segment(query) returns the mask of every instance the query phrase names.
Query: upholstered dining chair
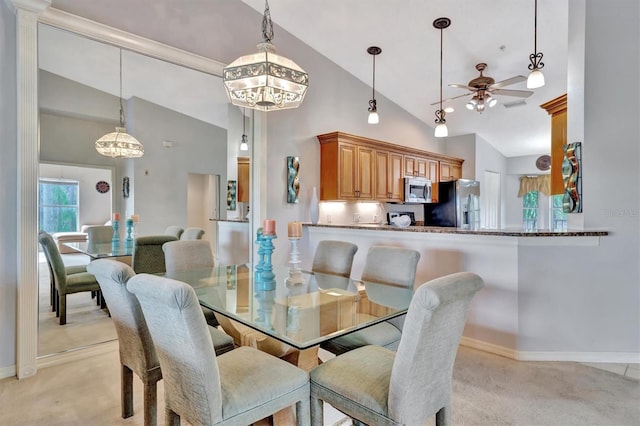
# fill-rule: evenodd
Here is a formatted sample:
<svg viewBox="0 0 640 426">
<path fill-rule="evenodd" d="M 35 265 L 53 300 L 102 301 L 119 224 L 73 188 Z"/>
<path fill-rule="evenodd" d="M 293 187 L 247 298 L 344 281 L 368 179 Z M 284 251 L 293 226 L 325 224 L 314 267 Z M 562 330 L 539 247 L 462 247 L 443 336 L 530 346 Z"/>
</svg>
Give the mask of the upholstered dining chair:
<svg viewBox="0 0 640 426">
<path fill-rule="evenodd" d="M 179 240 L 177 241 L 171 241 L 163 244 L 162 249 L 164 253 L 166 269 L 167 272 L 188 270 L 202 268 L 213 268 L 215 264 L 210 242 L 203 240 Z M 203 306 L 202 310 L 209 325 L 215 327 L 220 325 L 213 311 Z"/>
<path fill-rule="evenodd" d="M 141 379 L 144 389 L 144 422 L 145 426 L 157 424 L 157 383 L 162 377 L 160 366 L 148 328 L 136 297 L 126 289 L 128 280 L 136 275 L 131 267 L 122 262 L 106 259 L 98 259 L 87 266 L 88 271 L 94 275 L 100 284 L 105 298 L 108 302 L 111 315 L 118 337 L 121 368 L 121 400 L 122 418 L 128 418 L 134 414 L 133 397 L 133 372 Z M 222 354 L 234 348 L 233 341 L 227 334 L 209 326 L 209 332 L 216 354 Z"/>
<path fill-rule="evenodd" d="M 53 308 L 59 318 L 59 325 L 65 325 L 67 321 L 67 295 L 82 292 L 98 292 L 98 301 L 101 301 L 100 287 L 94 276 L 86 271 L 86 267 L 82 266 L 78 267 L 65 267 L 64 262 L 56 244 L 52 236 L 45 232 L 39 232 L 39 240 L 48 263 L 51 279 L 54 286 L 52 290 L 54 294 L 53 303 Z"/>
<path fill-rule="evenodd" d="M 466 271 L 442 277 L 428 282 L 418 288 L 411 303 L 397 352 L 379 346 L 371 345 L 359 348 L 329 360 L 311 372 L 311 416 L 313 425 L 323 425 L 323 401 L 361 423 L 373 425 L 412 425 L 425 424 L 434 413 L 437 426 L 450 424 L 450 409 L 452 372 L 457 350 L 472 298 L 483 286 L 483 280 L 477 275 Z"/>
<path fill-rule="evenodd" d="M 138 298 L 156 350 L 163 374 L 165 394 L 165 413 L 167 425 L 178 425 L 181 418 L 194 425 L 246 425 L 267 417 L 284 408 L 295 404 L 297 425 L 306 425 L 310 424 L 309 411 L 309 377 L 306 372 L 281 360 L 250 347 L 241 347 L 220 356 L 216 356 L 206 330 L 206 322 L 202 316 L 194 289 L 189 285 L 170 279 L 147 274 L 140 274 L 130 279 L 127 286 Z"/>
<path fill-rule="evenodd" d="M 107 243 L 111 243 L 114 233 L 114 228 L 110 225 L 91 225 L 83 227 L 83 228 L 87 234 L 87 241 L 89 245 Z"/>
<path fill-rule="evenodd" d="M 166 242 L 179 240 L 176 236 L 170 235 L 152 235 L 138 237 L 134 239 L 134 245 L 131 263 L 132 267 L 136 273 L 159 273 L 166 272 L 165 259 L 164 253 L 161 246 Z"/>
<path fill-rule="evenodd" d="M 381 283 L 413 288 L 420 254 L 417 250 L 387 246 L 372 246 L 368 251 L 361 279 L 368 282 Z M 322 348 L 337 355 L 339 355 L 359 347 L 371 344 L 393 349 L 397 349 L 402 332 L 405 315 L 397 317 L 353 333 L 329 340 L 321 345 Z"/>
<path fill-rule="evenodd" d="M 166 228 L 164 232 L 165 235 L 172 235 L 179 239 L 184 231 L 182 227 L 172 225 L 167 227 Z"/>
<path fill-rule="evenodd" d="M 358 249 L 357 245 L 345 241 L 323 240 L 319 242 L 314 255 L 312 266 L 312 271 L 328 274 L 342 276 L 348 278 L 350 277 L 354 257 Z"/>
<path fill-rule="evenodd" d="M 201 240 L 205 232 L 203 229 L 195 227 L 189 227 L 184 230 L 184 231 L 180 237 L 181 240 Z"/>
</svg>

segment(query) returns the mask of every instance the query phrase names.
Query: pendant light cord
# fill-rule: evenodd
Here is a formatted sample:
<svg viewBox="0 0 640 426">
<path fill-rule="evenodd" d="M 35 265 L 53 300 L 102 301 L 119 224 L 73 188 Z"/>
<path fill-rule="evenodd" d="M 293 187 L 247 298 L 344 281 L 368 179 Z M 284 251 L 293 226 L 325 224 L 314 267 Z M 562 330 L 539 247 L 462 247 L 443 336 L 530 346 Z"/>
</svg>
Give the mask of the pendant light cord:
<svg viewBox="0 0 640 426">
<path fill-rule="evenodd" d="M 119 94 L 120 112 L 120 123 L 121 127 L 125 127 L 125 120 L 123 104 L 122 97 L 122 49 L 120 49 L 119 52 L 119 78 L 120 84 L 119 88 L 120 90 Z"/>
<path fill-rule="evenodd" d="M 270 15 L 269 5 L 268 4 L 268 0 L 265 0 L 265 9 L 263 17 L 262 26 L 262 33 L 264 42 L 268 42 L 270 43 L 273 39 L 274 35 L 273 26 Z"/>
<path fill-rule="evenodd" d="M 376 55 L 374 53 L 373 58 L 373 73 L 372 95 L 372 99 L 375 100 L 375 63 L 375 59 Z"/>
<path fill-rule="evenodd" d="M 442 96 L 443 76 L 443 28 L 440 29 L 441 33 L 440 56 L 440 110 L 442 114 L 442 102 L 443 94 Z"/>
<path fill-rule="evenodd" d="M 537 52 L 537 0 L 534 0 L 534 9 L 535 7 L 534 14 L 534 54 L 538 53 Z"/>
</svg>

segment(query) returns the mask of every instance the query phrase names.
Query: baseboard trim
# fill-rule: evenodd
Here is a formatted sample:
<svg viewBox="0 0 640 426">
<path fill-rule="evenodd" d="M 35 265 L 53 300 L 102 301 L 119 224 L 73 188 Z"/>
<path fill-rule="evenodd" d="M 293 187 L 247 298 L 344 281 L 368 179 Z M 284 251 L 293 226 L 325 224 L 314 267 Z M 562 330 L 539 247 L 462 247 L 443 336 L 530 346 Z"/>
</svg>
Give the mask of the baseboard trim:
<svg viewBox="0 0 640 426">
<path fill-rule="evenodd" d="M 509 348 L 466 337 L 462 336 L 460 345 L 498 355 L 520 361 L 559 361 L 589 363 L 612 363 L 635 364 L 640 363 L 640 353 L 628 352 L 560 352 L 526 351 L 519 351 Z"/>
<path fill-rule="evenodd" d="M 0 368 L 0 379 L 10 378 L 11 377 L 15 377 L 17 373 L 15 364 L 10 366 Z"/>
<path fill-rule="evenodd" d="M 64 364 L 70 362 L 75 361 L 102 354 L 118 350 L 118 340 L 113 340 L 111 341 L 75 349 L 60 353 L 50 355 L 43 357 L 37 359 L 37 365 L 38 369 Z"/>
</svg>

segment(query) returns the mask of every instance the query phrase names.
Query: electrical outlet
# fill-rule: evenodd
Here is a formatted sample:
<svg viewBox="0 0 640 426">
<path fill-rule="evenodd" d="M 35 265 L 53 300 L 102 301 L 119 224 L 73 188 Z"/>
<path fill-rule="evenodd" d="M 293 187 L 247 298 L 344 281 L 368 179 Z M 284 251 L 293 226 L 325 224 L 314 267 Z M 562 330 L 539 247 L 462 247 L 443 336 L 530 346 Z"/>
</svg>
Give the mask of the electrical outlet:
<svg viewBox="0 0 640 426">
<path fill-rule="evenodd" d="M 330 224 L 332 223 L 332 217 L 331 215 L 327 215 L 327 223 Z"/>
<path fill-rule="evenodd" d="M 377 223 L 379 220 L 379 218 L 377 214 L 374 214 L 373 216 L 373 220 L 371 220 L 375 223 Z"/>
<path fill-rule="evenodd" d="M 360 213 L 354 213 L 353 220 L 356 223 L 360 222 L 361 216 L 360 218 Z"/>
</svg>

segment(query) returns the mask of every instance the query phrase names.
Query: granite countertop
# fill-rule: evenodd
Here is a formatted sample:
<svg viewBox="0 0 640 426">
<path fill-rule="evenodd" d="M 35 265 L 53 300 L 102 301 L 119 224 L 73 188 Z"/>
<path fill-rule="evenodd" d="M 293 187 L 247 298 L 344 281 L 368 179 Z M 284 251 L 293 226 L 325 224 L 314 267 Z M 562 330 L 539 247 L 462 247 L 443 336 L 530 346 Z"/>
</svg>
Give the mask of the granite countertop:
<svg viewBox="0 0 640 426">
<path fill-rule="evenodd" d="M 563 231 L 539 230 L 535 231 L 526 231 L 515 229 L 489 229 L 469 230 L 450 227 L 422 226 L 410 226 L 406 228 L 402 228 L 390 225 L 370 224 L 337 225 L 331 224 L 311 224 L 305 223 L 304 226 L 310 227 L 329 228 L 350 229 L 375 230 L 397 232 L 431 233 L 452 234 L 459 234 L 493 236 L 535 237 L 564 237 L 587 236 L 604 236 L 609 235 L 609 231 L 600 231 L 596 230 L 590 231 L 579 231 L 575 230 Z"/>
<path fill-rule="evenodd" d="M 246 219 L 209 219 L 209 221 L 222 222 L 245 223 L 247 223 L 250 222 Z"/>
</svg>

